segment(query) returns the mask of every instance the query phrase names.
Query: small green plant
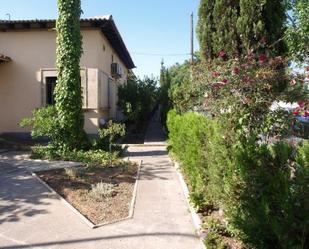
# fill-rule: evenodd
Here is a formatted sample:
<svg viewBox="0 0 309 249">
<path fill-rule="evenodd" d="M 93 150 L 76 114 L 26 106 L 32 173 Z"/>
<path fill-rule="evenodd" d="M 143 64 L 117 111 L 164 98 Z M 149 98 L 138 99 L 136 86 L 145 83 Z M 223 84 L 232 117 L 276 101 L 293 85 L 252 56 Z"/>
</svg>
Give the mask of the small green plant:
<svg viewBox="0 0 309 249">
<path fill-rule="evenodd" d="M 51 145 L 44 146 L 40 145 L 35 146 L 31 147 L 31 153 L 30 158 L 33 159 L 50 160 L 59 160 L 61 159 L 59 154 L 56 149 Z"/>
<path fill-rule="evenodd" d="M 222 236 L 220 236 L 217 232 L 213 231 L 212 231 L 208 233 L 204 241 L 204 243 L 207 249 L 229 249 L 231 248 L 227 243 L 223 241 Z"/>
<path fill-rule="evenodd" d="M 90 198 L 94 200 L 99 201 L 103 200 L 104 198 L 108 198 L 113 196 L 116 192 L 115 190 L 115 186 L 113 184 L 102 182 L 95 184 L 92 185 L 91 189 L 88 194 Z"/>
<path fill-rule="evenodd" d="M 55 107 L 53 106 L 48 106 L 48 107 L 37 109 L 32 112 L 32 116 L 31 117 L 22 119 L 20 123 L 18 124 L 22 127 L 31 127 L 32 131 L 31 132 L 32 137 L 36 138 L 45 137 L 51 139 L 55 138 L 56 135 L 55 130 L 57 129 L 57 125 L 55 121 L 55 119 L 57 116 L 57 112 Z"/>
<path fill-rule="evenodd" d="M 81 177 L 82 173 L 81 169 L 79 168 L 73 167 L 69 167 L 71 168 L 65 168 L 65 172 L 70 179 L 75 180 Z"/>
<path fill-rule="evenodd" d="M 115 141 L 118 137 L 121 137 L 125 135 L 125 124 L 115 123 L 111 120 L 110 120 L 105 128 L 100 129 L 99 132 L 99 139 L 97 142 L 98 145 L 102 147 L 104 144 L 108 144 L 108 149 L 110 154 L 112 155 L 112 148 Z M 112 165 L 112 158 L 110 158 L 110 162 Z"/>
<path fill-rule="evenodd" d="M 121 137 L 125 135 L 125 126 L 124 124 L 116 123 L 111 120 L 110 120 L 105 128 L 101 128 L 99 131 L 99 143 L 102 144 L 106 143 L 106 141 L 109 145 L 109 150 L 111 153 L 111 149 L 112 145 L 118 137 Z"/>
<path fill-rule="evenodd" d="M 227 229 L 226 231 L 226 227 L 223 225 L 216 219 L 212 217 L 210 217 L 206 219 L 204 224 L 205 228 L 209 230 L 209 231 L 213 231 L 220 235 L 225 235 L 225 236 L 229 235 Z"/>
<path fill-rule="evenodd" d="M 46 146 L 36 146 L 32 147 L 32 151 L 31 158 L 34 159 L 58 160 L 61 160 L 79 162 L 83 163 L 88 166 L 110 166 L 118 163 L 118 154 L 114 152 L 115 153 L 111 153 L 101 150 L 90 150 L 86 151 L 80 150 L 66 151 L 58 150 L 51 145 Z"/>
</svg>

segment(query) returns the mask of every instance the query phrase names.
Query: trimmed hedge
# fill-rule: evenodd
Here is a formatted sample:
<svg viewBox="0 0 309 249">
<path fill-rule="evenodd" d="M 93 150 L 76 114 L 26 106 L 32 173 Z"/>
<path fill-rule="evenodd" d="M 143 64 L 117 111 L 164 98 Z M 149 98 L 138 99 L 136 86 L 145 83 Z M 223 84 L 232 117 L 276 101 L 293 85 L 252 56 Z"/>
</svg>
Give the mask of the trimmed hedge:
<svg viewBox="0 0 309 249">
<path fill-rule="evenodd" d="M 259 248 L 263 249 L 278 248 L 286 249 L 295 248 L 309 248 L 309 226 L 309 143 L 305 142 L 301 145 L 295 147 L 283 142 L 272 144 L 262 144 L 257 142 L 255 137 L 249 138 L 245 141 L 237 141 L 232 131 L 228 130 L 218 120 L 209 118 L 195 113 L 187 113 L 180 116 L 173 109 L 168 115 L 167 124 L 169 132 L 169 142 L 172 153 L 181 162 L 183 171 L 191 191 L 191 201 L 201 211 L 211 211 L 219 208 L 223 210 L 226 221 L 226 228 L 229 233 L 241 239 L 248 248 Z"/>
</svg>

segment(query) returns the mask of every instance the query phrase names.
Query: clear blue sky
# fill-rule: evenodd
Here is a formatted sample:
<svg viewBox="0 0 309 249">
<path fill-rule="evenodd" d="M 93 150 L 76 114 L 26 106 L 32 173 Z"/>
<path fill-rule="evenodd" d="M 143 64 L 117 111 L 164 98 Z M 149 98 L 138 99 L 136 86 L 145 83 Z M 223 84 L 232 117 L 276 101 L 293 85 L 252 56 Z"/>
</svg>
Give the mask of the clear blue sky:
<svg viewBox="0 0 309 249">
<path fill-rule="evenodd" d="M 159 76 L 160 67 L 160 63 L 163 57 L 167 66 L 171 65 L 177 62 L 181 62 L 189 58 L 189 55 L 165 56 L 159 56 L 141 55 L 136 53 L 165 54 L 188 54 L 190 51 L 190 12 L 194 10 L 196 23 L 199 0 L 82 0 L 83 17 L 88 17 L 112 14 L 126 44 L 137 67 L 135 73 L 140 76 L 153 74 L 155 76 Z M 13 19 L 39 19 L 56 18 L 57 14 L 57 0 L 1 0 L 0 19 L 7 19 L 6 13 L 10 13 Z M 195 38 L 195 49 L 197 50 L 198 43 Z"/>
</svg>

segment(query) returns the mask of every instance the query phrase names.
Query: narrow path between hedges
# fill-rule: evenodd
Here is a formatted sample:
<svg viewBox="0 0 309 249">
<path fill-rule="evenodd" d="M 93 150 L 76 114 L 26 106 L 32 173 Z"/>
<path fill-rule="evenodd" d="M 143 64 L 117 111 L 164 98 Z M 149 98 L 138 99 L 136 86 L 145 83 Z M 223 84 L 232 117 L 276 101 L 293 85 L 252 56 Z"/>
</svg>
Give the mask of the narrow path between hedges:
<svg viewBox="0 0 309 249">
<path fill-rule="evenodd" d="M 85 249 L 177 249 L 201 249 L 202 245 L 195 233 L 190 213 L 175 169 L 164 145 L 163 141 L 164 135 L 157 118 L 153 118 L 149 126 L 144 145 L 128 147 L 128 156 L 135 160 L 143 160 L 137 192 L 136 202 L 133 219 L 105 226 L 92 230 L 77 216 L 69 209 L 52 193 L 23 169 L 25 164 L 31 167 L 31 161 L 26 161 L 11 154 L 4 156 L 0 154 L 0 249 L 22 248 Z M 161 141 L 156 141 L 157 134 L 159 139 Z"/>
</svg>

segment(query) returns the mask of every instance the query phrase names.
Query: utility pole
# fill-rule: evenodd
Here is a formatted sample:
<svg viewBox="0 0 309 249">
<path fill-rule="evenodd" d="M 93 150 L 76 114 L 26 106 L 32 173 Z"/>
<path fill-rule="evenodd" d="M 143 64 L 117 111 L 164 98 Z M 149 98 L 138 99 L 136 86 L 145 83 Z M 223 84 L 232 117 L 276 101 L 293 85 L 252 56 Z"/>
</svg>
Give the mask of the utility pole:
<svg viewBox="0 0 309 249">
<path fill-rule="evenodd" d="M 193 63 L 194 57 L 194 16 L 192 11 L 191 16 L 191 63 Z"/>
<path fill-rule="evenodd" d="M 5 15 L 8 16 L 8 20 L 10 21 L 11 19 L 11 15 L 12 14 L 8 13 Z"/>
</svg>

